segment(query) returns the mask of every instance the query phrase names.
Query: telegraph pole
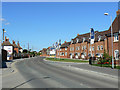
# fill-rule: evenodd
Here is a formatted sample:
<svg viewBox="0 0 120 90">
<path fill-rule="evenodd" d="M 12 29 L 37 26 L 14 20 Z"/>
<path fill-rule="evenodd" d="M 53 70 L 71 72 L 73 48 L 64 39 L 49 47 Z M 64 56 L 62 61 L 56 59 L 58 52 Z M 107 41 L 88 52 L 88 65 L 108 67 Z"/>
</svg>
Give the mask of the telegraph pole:
<svg viewBox="0 0 120 90">
<path fill-rule="evenodd" d="M 5 29 L 1 29 L 3 30 L 3 38 L 2 36 L 3 40 L 4 42 L 4 33 L 6 32 Z"/>
<path fill-rule="evenodd" d="M 28 44 L 28 55 L 30 58 L 29 53 L 29 41 Z"/>
</svg>

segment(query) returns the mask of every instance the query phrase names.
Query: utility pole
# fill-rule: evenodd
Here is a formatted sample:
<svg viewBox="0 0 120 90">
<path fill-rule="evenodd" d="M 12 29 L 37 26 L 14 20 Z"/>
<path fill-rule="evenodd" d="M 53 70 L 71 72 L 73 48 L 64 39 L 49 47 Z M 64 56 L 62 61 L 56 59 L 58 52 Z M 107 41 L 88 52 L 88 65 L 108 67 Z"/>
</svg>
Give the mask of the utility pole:
<svg viewBox="0 0 120 90">
<path fill-rule="evenodd" d="M 28 57 L 30 57 L 29 54 L 29 41 L 28 44 Z"/>
<path fill-rule="evenodd" d="M 28 52 L 29 50 L 29 41 L 28 43 Z"/>
<path fill-rule="evenodd" d="M 3 30 L 3 42 L 4 40 L 4 33 L 6 32 L 5 29 L 1 29 Z"/>
</svg>

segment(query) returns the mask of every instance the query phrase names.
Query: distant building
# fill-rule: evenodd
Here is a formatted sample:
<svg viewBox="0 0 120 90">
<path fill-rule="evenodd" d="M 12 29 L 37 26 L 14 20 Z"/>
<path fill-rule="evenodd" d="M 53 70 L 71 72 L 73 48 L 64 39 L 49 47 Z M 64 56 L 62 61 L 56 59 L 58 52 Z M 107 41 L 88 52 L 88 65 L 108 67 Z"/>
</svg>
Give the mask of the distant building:
<svg viewBox="0 0 120 90">
<path fill-rule="evenodd" d="M 18 46 L 19 53 L 22 53 L 23 51 L 22 47 L 20 45 L 18 40 L 17 46 Z"/>
<path fill-rule="evenodd" d="M 41 56 L 47 56 L 47 49 L 45 48 L 43 48 L 42 52 L 41 50 L 42 54 Z"/>
<path fill-rule="evenodd" d="M 6 38 L 5 36 L 5 40 L 2 44 L 2 49 L 6 50 L 7 52 L 7 60 L 12 60 L 13 58 L 13 53 L 14 49 L 12 44 L 9 42 L 9 38 Z"/>
<path fill-rule="evenodd" d="M 14 40 L 13 39 L 13 44 L 12 44 L 14 49 L 13 52 L 13 56 L 16 57 L 18 56 L 19 50 L 18 46 L 16 45 Z"/>
<path fill-rule="evenodd" d="M 56 57 L 59 58 L 69 58 L 69 54 L 70 50 L 69 47 L 70 49 L 70 42 L 66 42 L 66 41 L 61 45 L 60 49 L 57 49 L 56 52 Z"/>
<path fill-rule="evenodd" d="M 50 56 L 55 56 L 56 54 L 56 48 L 54 47 L 50 47 L 50 54 L 49 52 Z"/>
</svg>

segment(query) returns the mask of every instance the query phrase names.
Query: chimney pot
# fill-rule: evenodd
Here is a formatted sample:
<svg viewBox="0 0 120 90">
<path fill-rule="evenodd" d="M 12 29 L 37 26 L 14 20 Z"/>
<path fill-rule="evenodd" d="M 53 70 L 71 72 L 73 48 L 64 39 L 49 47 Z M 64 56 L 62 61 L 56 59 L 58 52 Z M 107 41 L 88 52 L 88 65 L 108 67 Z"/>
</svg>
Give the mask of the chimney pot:
<svg viewBox="0 0 120 90">
<path fill-rule="evenodd" d="M 79 35 L 78 33 L 77 36 Z"/>
<path fill-rule="evenodd" d="M 13 44 L 15 44 L 15 41 L 13 39 Z"/>
<path fill-rule="evenodd" d="M 9 41 L 9 38 L 7 38 L 6 41 Z"/>
<path fill-rule="evenodd" d="M 120 9 L 117 10 L 119 11 L 116 11 L 117 16 L 120 15 Z"/>
</svg>

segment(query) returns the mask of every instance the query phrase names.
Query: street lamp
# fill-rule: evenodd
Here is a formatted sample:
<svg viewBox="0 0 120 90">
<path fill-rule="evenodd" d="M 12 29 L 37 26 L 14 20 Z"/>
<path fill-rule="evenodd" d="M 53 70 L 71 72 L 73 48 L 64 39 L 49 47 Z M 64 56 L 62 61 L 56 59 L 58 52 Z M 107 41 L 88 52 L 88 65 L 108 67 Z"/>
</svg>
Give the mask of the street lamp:
<svg viewBox="0 0 120 90">
<path fill-rule="evenodd" d="M 4 39 L 4 33 L 6 32 L 4 28 L 3 30 L 3 41 Z"/>
<path fill-rule="evenodd" d="M 112 50 L 112 67 L 114 70 L 114 65 L 113 52 L 113 38 L 112 25 L 112 16 L 110 16 L 111 22 L 111 38 Z M 108 16 L 109 14 L 110 13 L 105 13 L 103 14 Z"/>
</svg>

